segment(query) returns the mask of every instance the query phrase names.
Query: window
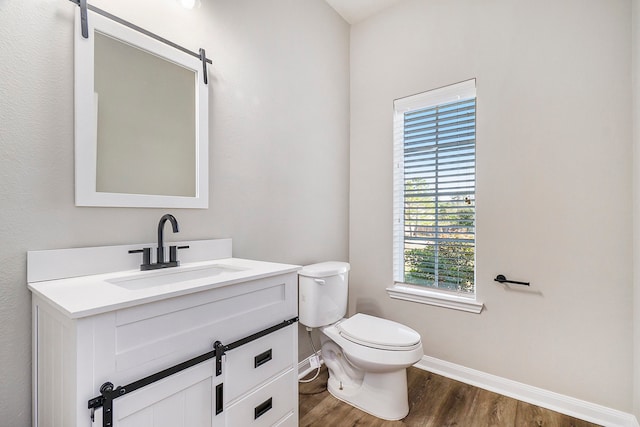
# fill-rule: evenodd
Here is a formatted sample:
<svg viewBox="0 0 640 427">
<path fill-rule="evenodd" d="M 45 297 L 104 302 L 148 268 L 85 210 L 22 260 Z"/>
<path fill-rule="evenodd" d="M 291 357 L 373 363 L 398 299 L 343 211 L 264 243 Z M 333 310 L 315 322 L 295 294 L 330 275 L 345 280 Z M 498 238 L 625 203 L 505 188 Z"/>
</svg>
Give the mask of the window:
<svg viewBox="0 0 640 427">
<path fill-rule="evenodd" d="M 476 102 L 475 79 L 396 100 L 394 104 L 394 279 L 397 287 L 407 285 L 415 289 L 445 290 L 467 298 L 475 298 L 475 178 Z"/>
</svg>

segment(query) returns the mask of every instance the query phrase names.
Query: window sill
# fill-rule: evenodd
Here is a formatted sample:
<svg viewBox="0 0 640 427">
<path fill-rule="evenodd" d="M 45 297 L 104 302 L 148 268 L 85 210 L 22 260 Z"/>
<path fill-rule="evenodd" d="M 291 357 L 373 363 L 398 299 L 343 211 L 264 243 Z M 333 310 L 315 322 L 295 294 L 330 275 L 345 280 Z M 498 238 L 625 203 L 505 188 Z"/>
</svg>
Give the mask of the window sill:
<svg viewBox="0 0 640 427">
<path fill-rule="evenodd" d="M 403 283 L 395 283 L 392 287 L 386 288 L 387 292 L 391 298 L 448 308 L 479 314 L 483 308 L 483 304 L 476 299 L 445 291 L 439 291 L 431 290 Z"/>
</svg>

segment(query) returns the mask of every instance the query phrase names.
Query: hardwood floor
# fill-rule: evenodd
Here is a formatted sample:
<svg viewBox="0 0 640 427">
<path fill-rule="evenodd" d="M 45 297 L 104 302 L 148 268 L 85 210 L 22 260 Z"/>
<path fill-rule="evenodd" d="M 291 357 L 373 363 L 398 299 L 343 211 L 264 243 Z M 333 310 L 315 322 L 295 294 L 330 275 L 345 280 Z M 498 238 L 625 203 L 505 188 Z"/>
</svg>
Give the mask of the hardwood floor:
<svg viewBox="0 0 640 427">
<path fill-rule="evenodd" d="M 407 417 L 399 421 L 387 421 L 379 419 L 334 398 L 326 389 L 328 373 L 324 365 L 319 378 L 310 383 L 300 383 L 299 407 L 300 427 L 348 427 L 355 426 L 378 427 L 397 427 L 401 426 L 424 427 L 439 427 L 450 426 L 473 427 L 497 426 L 514 427 L 593 427 L 597 425 L 478 388 L 412 367 L 408 369 L 409 404 L 410 411 Z"/>
</svg>

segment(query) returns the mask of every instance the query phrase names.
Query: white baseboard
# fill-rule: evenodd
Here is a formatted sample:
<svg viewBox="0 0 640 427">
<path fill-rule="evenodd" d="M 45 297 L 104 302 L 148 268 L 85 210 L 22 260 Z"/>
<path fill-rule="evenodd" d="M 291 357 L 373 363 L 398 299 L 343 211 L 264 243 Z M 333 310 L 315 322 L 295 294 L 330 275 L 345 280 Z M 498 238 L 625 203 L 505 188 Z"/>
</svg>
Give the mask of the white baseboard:
<svg viewBox="0 0 640 427">
<path fill-rule="evenodd" d="M 609 427 L 640 427 L 637 419 L 634 415 L 553 392 L 465 367 L 425 355 L 419 362 L 414 365 L 415 367 L 481 388 L 583 420 Z"/>
<path fill-rule="evenodd" d="M 311 367 L 310 359 L 314 354 L 312 353 L 309 357 L 299 362 L 298 367 L 298 377 L 300 380 L 316 369 L 316 368 Z M 315 353 L 319 359 L 321 363 L 324 363 L 321 358 L 321 354 L 320 350 Z"/>
</svg>

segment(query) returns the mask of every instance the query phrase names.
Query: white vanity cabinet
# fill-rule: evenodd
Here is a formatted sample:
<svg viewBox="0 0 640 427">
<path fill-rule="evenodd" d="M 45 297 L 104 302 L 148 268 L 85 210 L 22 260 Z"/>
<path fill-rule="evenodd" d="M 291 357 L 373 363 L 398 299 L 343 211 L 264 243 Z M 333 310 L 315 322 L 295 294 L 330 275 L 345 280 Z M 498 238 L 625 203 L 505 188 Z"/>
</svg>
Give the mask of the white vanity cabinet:
<svg viewBox="0 0 640 427">
<path fill-rule="evenodd" d="M 281 271 L 274 269 L 255 278 L 199 287 L 192 291 L 169 292 L 149 300 L 117 304 L 117 308 L 82 316 L 73 313 L 68 307 L 56 300 L 46 286 L 66 285 L 52 280 L 43 285 L 29 283 L 33 293 L 34 427 L 103 427 L 104 406 L 97 408 L 91 421 L 88 400 L 101 396 L 100 387 L 109 381 L 117 389 L 202 355 L 210 355 L 217 340 L 225 346 L 236 344 L 234 348 L 226 350 L 220 359 L 221 373 L 216 370 L 217 357 L 213 357 L 113 399 L 113 426 L 132 427 L 296 426 L 298 421 L 297 376 L 297 281 L 296 266 L 284 266 Z M 110 298 L 97 290 L 94 298 Z"/>
</svg>

